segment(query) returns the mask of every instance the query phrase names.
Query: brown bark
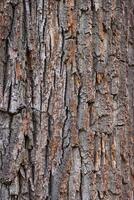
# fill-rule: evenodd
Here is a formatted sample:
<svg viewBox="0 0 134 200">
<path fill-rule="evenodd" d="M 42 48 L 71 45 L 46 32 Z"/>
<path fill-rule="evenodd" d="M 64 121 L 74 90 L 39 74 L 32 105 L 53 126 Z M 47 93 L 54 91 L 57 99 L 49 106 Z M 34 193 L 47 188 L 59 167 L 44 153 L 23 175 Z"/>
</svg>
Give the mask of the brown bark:
<svg viewBox="0 0 134 200">
<path fill-rule="evenodd" d="M 7 200 L 101 200 L 132 200 L 134 196 L 134 147 L 133 143 L 134 121 L 134 109 L 133 104 L 134 96 L 134 0 L 37 0 L 0 0 L 0 7 L 0 200 Z"/>
</svg>

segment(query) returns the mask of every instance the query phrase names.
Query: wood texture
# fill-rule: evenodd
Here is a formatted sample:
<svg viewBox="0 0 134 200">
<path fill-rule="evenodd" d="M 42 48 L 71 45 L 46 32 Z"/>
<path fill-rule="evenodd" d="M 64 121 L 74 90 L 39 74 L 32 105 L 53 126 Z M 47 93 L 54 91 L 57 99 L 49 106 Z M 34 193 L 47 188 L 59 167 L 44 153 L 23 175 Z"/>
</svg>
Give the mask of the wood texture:
<svg viewBox="0 0 134 200">
<path fill-rule="evenodd" d="M 0 200 L 134 200 L 134 104 L 134 0 L 128 0 L 8 0 L 0 0 Z"/>
</svg>

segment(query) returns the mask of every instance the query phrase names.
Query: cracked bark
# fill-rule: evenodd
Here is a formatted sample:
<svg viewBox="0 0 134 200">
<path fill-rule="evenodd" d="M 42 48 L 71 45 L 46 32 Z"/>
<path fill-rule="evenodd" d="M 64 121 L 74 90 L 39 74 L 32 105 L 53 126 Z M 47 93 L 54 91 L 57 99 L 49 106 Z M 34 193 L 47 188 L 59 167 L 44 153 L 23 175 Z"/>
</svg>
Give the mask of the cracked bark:
<svg viewBox="0 0 134 200">
<path fill-rule="evenodd" d="M 114 199 L 119 200 L 132 200 L 134 196 L 134 146 L 133 142 L 134 122 L 134 41 L 134 4 L 132 0 L 66 0 L 52 1 L 44 0 L 0 0 L 0 7 L 0 101 L 0 200 L 32 200 L 36 199 L 43 200 L 109 200 Z"/>
</svg>

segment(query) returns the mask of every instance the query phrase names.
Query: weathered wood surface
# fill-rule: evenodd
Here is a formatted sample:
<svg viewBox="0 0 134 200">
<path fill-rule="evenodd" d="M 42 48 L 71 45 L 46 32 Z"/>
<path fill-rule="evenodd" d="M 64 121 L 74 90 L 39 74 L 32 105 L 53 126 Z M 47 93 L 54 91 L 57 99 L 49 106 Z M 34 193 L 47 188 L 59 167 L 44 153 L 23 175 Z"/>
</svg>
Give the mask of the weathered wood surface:
<svg viewBox="0 0 134 200">
<path fill-rule="evenodd" d="M 7 200 L 101 200 L 134 200 L 134 147 L 133 143 L 134 137 L 134 23 L 134 0 L 33 0 L 0 0 L 0 200 Z"/>
</svg>

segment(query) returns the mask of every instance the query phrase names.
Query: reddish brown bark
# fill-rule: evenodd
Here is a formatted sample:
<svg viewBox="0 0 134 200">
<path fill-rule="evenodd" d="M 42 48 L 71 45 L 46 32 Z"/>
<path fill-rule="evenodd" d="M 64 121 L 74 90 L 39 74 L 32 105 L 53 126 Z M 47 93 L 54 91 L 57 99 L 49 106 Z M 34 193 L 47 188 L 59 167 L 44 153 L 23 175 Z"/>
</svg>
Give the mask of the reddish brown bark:
<svg viewBox="0 0 134 200">
<path fill-rule="evenodd" d="M 38 200 L 108 200 L 132 200 L 134 196 L 134 160 L 133 156 L 134 150 L 133 140 L 134 124 L 134 109 L 133 105 L 134 83 L 134 5 L 133 0 L 61 0 L 57 1 L 51 0 L 0 0 L 0 7 L 0 200 Z"/>
</svg>

